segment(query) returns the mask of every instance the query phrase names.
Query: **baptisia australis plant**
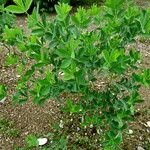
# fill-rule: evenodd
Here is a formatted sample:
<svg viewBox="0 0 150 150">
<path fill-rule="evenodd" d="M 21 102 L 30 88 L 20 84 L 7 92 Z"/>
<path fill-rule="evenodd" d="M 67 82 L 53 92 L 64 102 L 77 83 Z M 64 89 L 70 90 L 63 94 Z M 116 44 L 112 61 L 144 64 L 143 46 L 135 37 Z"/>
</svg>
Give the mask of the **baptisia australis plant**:
<svg viewBox="0 0 150 150">
<path fill-rule="evenodd" d="M 126 47 L 135 41 L 135 37 L 140 36 L 148 37 L 150 33 L 150 9 L 145 10 L 133 5 L 131 1 L 126 2 L 126 0 L 106 0 L 104 6 L 98 7 L 94 5 L 90 9 L 86 9 L 79 7 L 74 14 L 70 14 L 71 8 L 68 4 L 60 3 L 54 7 L 58 15 L 53 19 L 46 19 L 46 16 L 38 14 L 38 9 L 34 9 L 31 15 L 27 14 L 27 11 L 32 1 L 30 0 L 14 0 L 16 5 L 7 6 L 5 10 L 15 13 L 26 13 L 28 18 L 28 26 L 32 33 L 26 35 L 22 30 L 17 28 L 11 29 L 7 26 L 5 28 L 5 32 L 2 36 L 8 45 L 16 46 L 19 52 L 22 53 L 22 63 L 18 66 L 21 68 L 26 68 L 25 71 L 20 71 L 21 78 L 19 80 L 17 85 L 16 92 L 13 97 L 13 101 L 23 104 L 31 97 L 34 103 L 42 104 L 49 99 L 64 100 L 63 93 L 76 96 L 77 100 L 67 98 L 66 108 L 62 108 L 64 112 L 79 114 L 78 115 L 83 117 L 82 124 L 87 126 L 92 124 L 93 126 L 103 128 L 105 132 L 102 133 L 105 137 L 102 145 L 105 150 L 116 150 L 122 141 L 122 135 L 127 126 L 128 122 L 131 121 L 135 111 L 134 105 L 142 101 L 141 97 L 138 91 L 141 85 L 150 86 L 150 70 L 138 67 L 138 62 L 140 59 L 140 53 L 135 49 Z M 32 62 L 32 66 L 29 68 L 25 66 L 29 58 Z"/>
</svg>

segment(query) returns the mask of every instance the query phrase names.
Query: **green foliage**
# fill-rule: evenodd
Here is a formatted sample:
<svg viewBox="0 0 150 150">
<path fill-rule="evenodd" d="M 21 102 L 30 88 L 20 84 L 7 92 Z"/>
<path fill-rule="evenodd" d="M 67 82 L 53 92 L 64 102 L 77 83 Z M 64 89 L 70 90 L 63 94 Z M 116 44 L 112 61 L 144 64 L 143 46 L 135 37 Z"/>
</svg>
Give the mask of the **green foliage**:
<svg viewBox="0 0 150 150">
<path fill-rule="evenodd" d="M 0 0 L 0 5 L 2 5 L 6 3 L 8 1 L 6 0 Z"/>
<path fill-rule="evenodd" d="M 0 118 L 0 134 L 2 134 L 4 136 L 15 137 L 19 137 L 20 132 L 14 128 L 14 122 L 11 121 L 6 119 Z"/>
<path fill-rule="evenodd" d="M 0 101 L 7 96 L 6 87 L 4 85 L 0 84 Z"/>
<path fill-rule="evenodd" d="M 38 145 L 38 141 L 36 137 L 37 136 L 32 135 L 28 135 L 26 138 L 26 141 L 29 149 L 30 148 L 37 147 Z"/>
<path fill-rule="evenodd" d="M 103 2 L 103 0 L 70 0 L 71 2 L 70 3 L 74 5 L 87 5 L 98 4 L 99 2 Z"/>
<path fill-rule="evenodd" d="M 17 64 L 19 59 L 17 55 L 12 55 L 10 54 L 6 56 L 5 61 L 6 61 L 5 64 L 6 66 L 10 66 L 16 64 Z"/>
<path fill-rule="evenodd" d="M 67 100 L 66 105 L 66 107 L 62 109 L 64 112 L 76 113 L 82 111 L 82 106 L 80 105 L 73 104 L 72 100 L 68 99 L 70 100 Z"/>
<path fill-rule="evenodd" d="M 64 112 L 76 113 L 84 118 L 82 124 L 88 126 L 92 124 L 96 127 L 104 127 L 105 140 L 101 142 L 104 148 L 113 150 L 117 149 L 122 140 L 122 134 L 127 127 L 127 123 L 132 120 L 132 116 L 135 112 L 134 107 L 136 103 L 143 102 L 138 91 L 142 84 L 149 86 L 150 84 L 150 71 L 138 67 L 137 63 L 140 58 L 140 55 L 138 51 L 131 48 L 126 49 L 126 46 L 135 41 L 135 36 L 149 36 L 149 26 L 148 26 L 150 19 L 149 10 L 142 10 L 136 6 L 132 5 L 128 6 L 125 0 L 107 0 L 104 6 L 99 8 L 95 5 L 87 10 L 80 7 L 75 14 L 70 15 L 71 6 L 63 3 L 55 6 L 57 15 L 54 19 L 49 21 L 44 15 L 40 16 L 36 8 L 30 16 L 28 13 L 28 27 L 32 30 L 30 34 L 26 35 L 19 29 L 15 28 L 10 30 L 10 29 L 6 27 L 4 34 L 5 43 L 16 46 L 24 56 L 24 61 L 27 58 L 33 61 L 32 65 L 22 76 L 18 82 L 17 88 L 13 98 L 14 102 L 25 103 L 31 96 L 34 103 L 43 104 L 46 100 L 51 98 L 62 101 L 64 100 L 62 96 L 65 93 L 77 99 L 71 98 L 67 99 L 66 107 L 62 107 Z M 24 13 L 28 7 L 15 4 L 21 8 Z M 16 59 L 14 60 L 14 56 L 7 56 L 11 61 L 16 63 Z M 16 10 L 6 9 L 16 13 Z M 15 32 L 15 37 L 10 33 Z M 26 63 L 22 64 L 26 67 Z M 98 87 L 96 83 L 100 85 Z"/>
<path fill-rule="evenodd" d="M 6 10 L 11 12 L 14 13 L 19 14 L 27 12 L 28 8 L 29 9 L 32 2 L 32 0 L 14 0 L 12 1 L 16 4 L 14 5 L 10 5 L 6 7 Z"/>
<path fill-rule="evenodd" d="M 6 24 L 5 27 L 3 31 L 4 32 L 3 35 L 3 40 L 7 41 L 7 44 L 12 45 L 12 46 L 17 44 L 19 42 L 16 42 L 23 39 L 22 30 L 18 28 L 14 27 L 15 28 L 9 28 Z"/>
<path fill-rule="evenodd" d="M 6 25 L 10 28 L 11 26 L 12 28 L 15 22 L 15 16 L 14 15 L 9 13 L 4 10 L 4 6 L 2 5 L 0 5 L 0 40 L 2 37 L 1 33 L 2 34 L 4 29 Z"/>
<path fill-rule="evenodd" d="M 32 0 L 31 4 L 30 2 L 29 4 L 30 0 L 29 1 L 27 0 L 28 1 L 25 0 L 25 3 L 21 3 L 24 1 L 19 1 L 19 3 L 18 3 L 18 0 L 17 2 L 19 5 L 19 7 L 17 6 L 15 5 L 12 5 L 13 4 L 13 2 L 12 2 L 8 0 L 3 0 L 4 2 L 1 3 L 5 4 L 6 2 L 7 1 L 7 5 L 10 4 L 11 4 L 11 5 L 10 7 L 9 5 L 8 10 L 10 10 L 14 12 L 15 13 L 22 13 L 26 11 L 23 11 L 27 8 L 24 7 L 24 4 L 25 6 L 27 2 L 29 6 L 30 4 L 30 10 L 32 10 L 33 6 L 37 6 L 38 5 L 41 11 L 53 11 L 54 9 L 55 4 L 58 4 L 59 2 L 61 3 L 65 3 L 69 4 L 73 6 L 84 5 L 89 5 L 101 2 L 98 0 Z M 23 6 L 23 7 L 24 8 L 20 8 L 20 6 Z M 14 1 L 14 3 L 15 4 L 16 4 L 16 1 Z M 29 7 L 28 5 L 27 7 Z M 17 7 L 17 11 L 16 9 Z"/>
</svg>

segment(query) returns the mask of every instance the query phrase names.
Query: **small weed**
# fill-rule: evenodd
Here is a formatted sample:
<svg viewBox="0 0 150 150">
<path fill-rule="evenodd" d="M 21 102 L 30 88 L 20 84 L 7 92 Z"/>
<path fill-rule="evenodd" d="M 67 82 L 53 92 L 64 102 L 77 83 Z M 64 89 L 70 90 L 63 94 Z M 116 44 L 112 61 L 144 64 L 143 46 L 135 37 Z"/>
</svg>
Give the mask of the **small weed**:
<svg viewBox="0 0 150 150">
<path fill-rule="evenodd" d="M 18 137 L 19 135 L 19 131 L 15 129 L 14 128 L 14 122 L 6 119 L 1 118 L 3 119 L 0 119 L 0 134 L 3 134 L 5 136 L 14 137 Z"/>
</svg>

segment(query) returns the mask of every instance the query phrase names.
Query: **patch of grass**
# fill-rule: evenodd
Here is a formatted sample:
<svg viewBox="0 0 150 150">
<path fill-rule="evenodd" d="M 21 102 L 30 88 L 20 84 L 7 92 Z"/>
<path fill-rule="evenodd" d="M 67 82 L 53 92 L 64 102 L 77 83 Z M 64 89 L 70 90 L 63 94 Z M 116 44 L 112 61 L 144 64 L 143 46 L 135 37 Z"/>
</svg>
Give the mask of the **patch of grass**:
<svg viewBox="0 0 150 150">
<path fill-rule="evenodd" d="M 14 128 L 14 124 L 15 126 L 14 122 L 7 119 L 2 118 L 1 120 L 0 118 L 0 134 L 3 134 L 5 136 L 14 137 L 18 137 L 20 133 L 19 131 Z"/>
</svg>

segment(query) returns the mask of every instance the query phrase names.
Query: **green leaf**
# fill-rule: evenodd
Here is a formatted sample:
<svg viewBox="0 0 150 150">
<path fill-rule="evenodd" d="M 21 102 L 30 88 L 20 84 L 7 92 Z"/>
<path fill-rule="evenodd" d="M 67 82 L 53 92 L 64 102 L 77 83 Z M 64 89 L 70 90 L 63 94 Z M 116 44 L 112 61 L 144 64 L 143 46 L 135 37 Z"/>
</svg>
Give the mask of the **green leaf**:
<svg viewBox="0 0 150 150">
<path fill-rule="evenodd" d="M 57 16 L 56 16 L 59 21 L 64 21 L 69 13 L 72 7 L 67 4 L 64 3 L 60 4 L 62 3 L 57 3 L 60 5 L 55 5 L 55 9 L 57 13 Z"/>
<path fill-rule="evenodd" d="M 66 103 L 66 107 L 65 107 L 61 109 L 65 112 L 76 113 L 82 110 L 82 109 L 81 105 L 77 105 L 72 103 L 74 102 L 70 99 L 68 99 Z"/>
<path fill-rule="evenodd" d="M 6 7 L 6 10 L 12 13 L 20 14 L 26 12 L 19 6 L 14 5 L 10 5 Z"/>
<path fill-rule="evenodd" d="M 108 51 L 107 50 L 103 50 L 102 54 L 106 62 L 109 64 L 111 63 L 110 55 Z"/>
<path fill-rule="evenodd" d="M 71 58 L 71 53 L 68 51 L 64 49 L 57 49 L 56 52 L 57 55 L 63 58 Z"/>
<path fill-rule="evenodd" d="M 88 12 L 86 11 L 87 10 L 82 7 L 79 7 L 77 10 L 77 11 L 73 17 L 72 15 L 72 20 L 75 24 L 76 25 L 79 27 L 83 28 L 88 26 L 89 23 L 90 25 L 89 17 L 88 16 Z"/>
<path fill-rule="evenodd" d="M 64 59 L 61 65 L 61 68 L 65 68 L 69 67 L 72 61 L 70 60 L 72 59 Z"/>
<path fill-rule="evenodd" d="M 115 145 L 119 145 L 122 141 L 122 134 L 120 133 L 118 133 L 114 140 L 115 144 Z"/>
<path fill-rule="evenodd" d="M 0 84 L 0 100 L 2 100 L 5 96 L 6 98 L 7 93 L 6 92 L 6 87 L 5 86 Z"/>
<path fill-rule="evenodd" d="M 0 0 L 0 5 L 2 5 L 6 3 L 8 1 L 6 0 Z"/>
<path fill-rule="evenodd" d="M 19 64 L 17 67 L 17 69 L 16 69 L 18 74 L 21 75 L 22 74 L 24 69 L 24 65 L 23 64 Z"/>
<path fill-rule="evenodd" d="M 122 51 L 120 50 L 114 50 L 113 52 L 112 50 L 111 57 L 111 61 L 113 62 L 117 61 L 117 59 L 122 53 Z"/>
<path fill-rule="evenodd" d="M 31 15 L 28 15 L 28 19 L 27 17 L 28 23 L 28 27 L 31 28 L 35 27 L 38 23 L 39 14 L 37 10 L 35 9 L 37 8 L 34 8 Z"/>
<path fill-rule="evenodd" d="M 63 79 L 67 81 L 68 80 L 74 79 L 74 74 L 71 73 L 67 71 L 63 71 L 64 75 Z"/>
<path fill-rule="evenodd" d="M 123 5 L 125 1 L 126 0 L 106 0 L 106 4 L 104 4 L 108 7 L 112 8 L 114 10 L 115 9 L 119 9 L 122 5 L 123 7 Z"/>
<path fill-rule="evenodd" d="M 22 78 L 21 81 L 26 82 L 27 81 L 31 78 L 34 73 L 35 70 L 36 69 L 32 68 L 26 72 Z"/>
<path fill-rule="evenodd" d="M 31 5 L 33 0 L 26 0 L 25 3 L 26 12 L 30 7 Z"/>
<path fill-rule="evenodd" d="M 28 135 L 26 138 L 26 141 L 29 147 L 32 148 L 30 147 L 34 147 L 38 146 L 38 141 L 36 137 L 37 136 L 32 135 Z"/>
<path fill-rule="evenodd" d="M 23 8 L 24 8 L 24 0 L 13 0 L 14 3 L 19 6 Z"/>
<path fill-rule="evenodd" d="M 36 28 L 38 29 L 33 29 L 32 31 L 32 35 L 36 35 L 40 36 L 44 35 L 45 32 L 44 31 L 42 28 Z"/>
<path fill-rule="evenodd" d="M 5 64 L 6 66 L 10 66 L 18 63 L 19 59 L 20 58 L 16 55 L 11 55 L 11 54 L 7 56 L 5 60 Z"/>
<path fill-rule="evenodd" d="M 27 12 L 30 7 L 33 0 L 24 0 L 26 1 L 20 0 L 13 0 L 16 5 L 10 5 L 6 7 L 6 10 L 12 13 L 20 14 L 23 13 Z"/>
</svg>

